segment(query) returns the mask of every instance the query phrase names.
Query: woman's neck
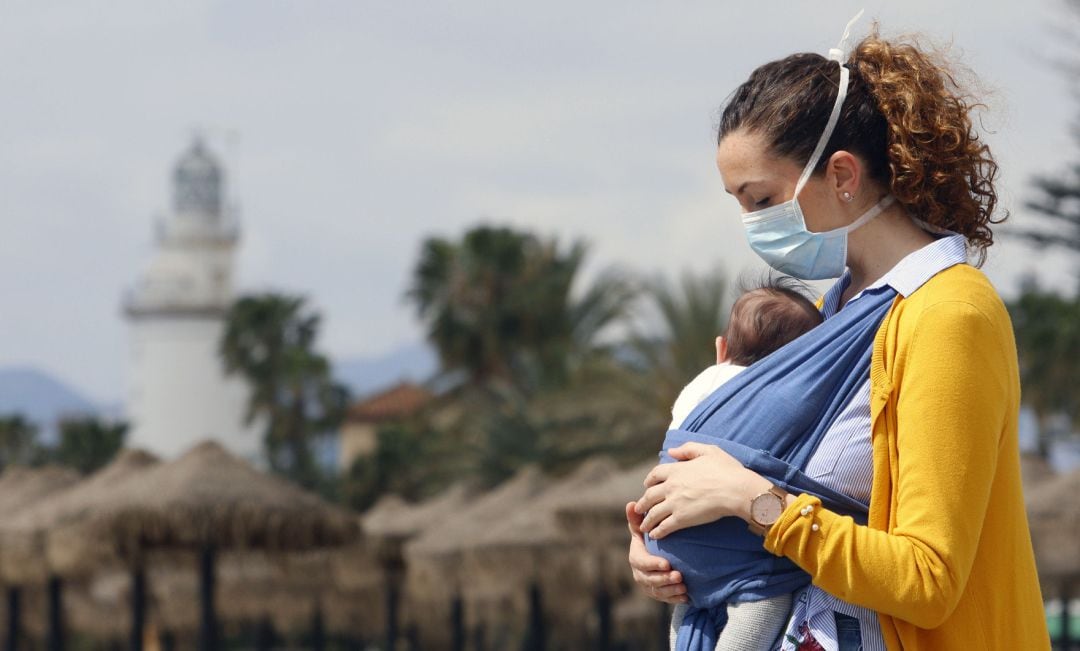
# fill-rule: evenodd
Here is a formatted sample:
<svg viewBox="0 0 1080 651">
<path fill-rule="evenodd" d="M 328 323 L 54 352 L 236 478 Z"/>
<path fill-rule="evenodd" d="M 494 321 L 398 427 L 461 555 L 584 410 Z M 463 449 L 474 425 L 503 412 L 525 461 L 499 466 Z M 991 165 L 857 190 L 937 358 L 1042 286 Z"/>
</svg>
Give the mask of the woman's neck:
<svg viewBox="0 0 1080 651">
<path fill-rule="evenodd" d="M 848 234 L 848 249 L 847 264 L 851 272 L 850 283 L 843 293 L 841 304 L 882 277 L 907 255 L 934 241 L 934 237 L 915 224 L 908 215 L 904 207 L 897 203 L 872 220 Z"/>
</svg>

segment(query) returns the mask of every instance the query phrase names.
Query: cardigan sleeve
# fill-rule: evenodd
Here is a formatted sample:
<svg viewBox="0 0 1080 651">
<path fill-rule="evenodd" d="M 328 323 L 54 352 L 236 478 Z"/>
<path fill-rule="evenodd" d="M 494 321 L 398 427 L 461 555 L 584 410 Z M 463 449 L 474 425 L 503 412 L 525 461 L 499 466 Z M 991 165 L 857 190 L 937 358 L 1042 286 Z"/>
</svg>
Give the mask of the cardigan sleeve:
<svg viewBox="0 0 1080 651">
<path fill-rule="evenodd" d="M 898 352 L 905 367 L 896 392 L 895 448 L 890 464 L 895 464 L 891 531 L 876 530 L 822 508 L 820 500 L 804 493 L 790 505 L 769 531 L 764 544 L 772 553 L 789 557 L 811 575 L 814 584 L 842 600 L 908 621 L 921 628 L 934 628 L 948 619 L 963 593 L 974 560 L 988 503 L 1009 402 L 1020 399 L 1010 391 L 1011 365 L 1001 338 L 1009 330 L 1000 328 L 976 306 L 962 301 L 946 301 L 927 306 L 918 317 L 908 347 Z"/>
</svg>

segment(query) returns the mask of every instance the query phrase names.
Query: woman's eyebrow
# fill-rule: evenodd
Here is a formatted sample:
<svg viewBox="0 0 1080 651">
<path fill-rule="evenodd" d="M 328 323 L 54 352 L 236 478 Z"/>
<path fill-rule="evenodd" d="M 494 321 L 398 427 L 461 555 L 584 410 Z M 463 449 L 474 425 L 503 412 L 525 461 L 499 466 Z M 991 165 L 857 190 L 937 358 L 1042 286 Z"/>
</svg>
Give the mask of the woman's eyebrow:
<svg viewBox="0 0 1080 651">
<path fill-rule="evenodd" d="M 744 182 L 739 187 L 736 192 L 732 193 L 729 189 L 725 188 L 725 191 L 729 194 L 736 194 L 734 195 L 742 194 L 747 187 L 751 185 L 760 184 L 766 181 L 763 179 L 757 179 Z"/>
</svg>

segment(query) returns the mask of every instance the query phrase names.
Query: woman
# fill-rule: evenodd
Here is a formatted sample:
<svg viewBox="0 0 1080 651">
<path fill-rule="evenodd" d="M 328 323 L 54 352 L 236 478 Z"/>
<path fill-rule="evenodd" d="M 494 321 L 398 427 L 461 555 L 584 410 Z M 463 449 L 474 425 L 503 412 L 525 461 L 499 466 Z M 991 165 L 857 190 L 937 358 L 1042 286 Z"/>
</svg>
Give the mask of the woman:
<svg viewBox="0 0 1080 651">
<path fill-rule="evenodd" d="M 844 63 L 812 54 L 797 54 L 759 67 L 728 101 L 719 124 L 717 164 L 727 190 L 740 201 L 751 247 L 776 269 L 807 279 L 842 276 L 818 303 L 826 319 L 864 296 L 864 290 L 888 286 L 897 293 L 873 340 L 869 378 L 831 425 L 806 466 L 806 473 L 832 488 L 870 503 L 866 526 L 824 508 L 817 497 L 787 493 L 716 447 L 692 443 L 668 451 L 678 462 L 655 467 L 646 479 L 644 496 L 625 509 L 632 534 L 629 558 L 635 580 L 652 598 L 678 605 L 687 601 L 679 572 L 645 550 L 642 531 L 658 540 L 678 530 L 730 516 L 740 517 L 762 536 L 765 550 L 791 559 L 811 576 L 813 584 L 795 594 L 794 607 L 776 643 L 786 649 L 1046 649 L 1049 644 L 1021 489 L 1017 427 L 1020 393 L 1015 345 L 1009 317 L 996 291 L 978 269 L 993 241 L 996 163 L 971 126 L 972 104 L 959 91 L 949 67 L 915 45 L 880 39 L 876 31 L 859 43 Z M 967 264 L 967 252 L 976 254 L 977 266 Z"/>
</svg>

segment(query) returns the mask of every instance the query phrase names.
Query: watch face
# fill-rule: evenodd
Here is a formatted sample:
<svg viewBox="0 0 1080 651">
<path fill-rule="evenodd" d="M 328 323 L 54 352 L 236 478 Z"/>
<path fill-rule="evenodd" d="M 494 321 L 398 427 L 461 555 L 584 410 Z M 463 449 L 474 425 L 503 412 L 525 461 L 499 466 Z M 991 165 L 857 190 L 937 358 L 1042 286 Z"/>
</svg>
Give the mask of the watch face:
<svg viewBox="0 0 1080 651">
<path fill-rule="evenodd" d="M 750 514 L 753 520 L 758 524 L 764 526 L 770 525 L 780 518 L 783 508 L 783 502 L 780 497 L 772 493 L 764 493 L 754 498 L 751 504 Z"/>
</svg>

